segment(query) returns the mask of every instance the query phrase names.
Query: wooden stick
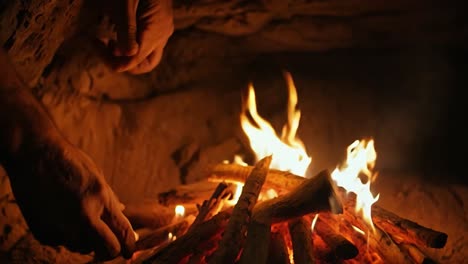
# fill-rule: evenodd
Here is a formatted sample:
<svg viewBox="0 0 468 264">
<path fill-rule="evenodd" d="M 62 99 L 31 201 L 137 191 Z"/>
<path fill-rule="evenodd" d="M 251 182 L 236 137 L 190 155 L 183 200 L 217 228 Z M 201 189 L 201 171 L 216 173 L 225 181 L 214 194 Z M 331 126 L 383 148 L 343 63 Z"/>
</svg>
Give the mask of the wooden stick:
<svg viewBox="0 0 468 264">
<path fill-rule="evenodd" d="M 153 230 L 145 228 L 146 229 L 141 229 L 136 231 L 139 236 L 139 240 L 136 243 L 136 250 L 143 250 L 155 247 L 160 245 L 164 242 L 167 242 L 168 240 L 169 233 L 177 237 L 183 235 L 187 231 L 189 227 L 194 221 L 195 216 L 187 216 L 182 220 L 176 223 L 157 229 Z"/>
<path fill-rule="evenodd" d="M 159 250 L 151 257 L 147 259 L 144 263 L 165 263 L 170 264 L 177 263 L 181 260 L 194 253 L 199 245 L 204 241 L 206 241 L 212 238 L 224 230 L 228 223 L 231 214 L 230 210 L 220 212 L 209 220 L 198 225 L 193 229 L 178 238 L 170 244 Z"/>
<path fill-rule="evenodd" d="M 401 217 L 375 204 L 372 207 L 372 220 L 375 225 L 389 233 L 398 236 L 407 241 L 423 247 L 438 248 L 442 248 L 445 246 L 448 237 L 446 233 L 440 232 L 420 225 L 410 220 Z M 345 196 L 347 196 L 345 207 L 352 211 L 355 206 L 356 200 L 354 194 Z M 346 191 L 344 189 L 340 188 L 339 191 L 343 196 Z"/>
<path fill-rule="evenodd" d="M 425 254 L 417 247 L 411 244 L 403 243 L 399 245 L 399 246 L 406 250 L 407 254 L 413 259 L 414 263 L 419 264 L 435 264 L 436 262 Z"/>
<path fill-rule="evenodd" d="M 328 171 L 324 170 L 315 176 L 311 178 L 304 180 L 295 188 L 286 194 L 260 203 L 255 206 L 253 212 L 253 217 L 256 221 L 268 224 L 284 221 L 311 213 L 325 211 L 332 211 L 335 213 L 342 213 L 343 210 L 341 202 L 334 188 Z"/>
<path fill-rule="evenodd" d="M 238 264 L 262 263 L 266 263 L 269 253 L 269 246 L 271 238 L 271 225 L 258 222 L 254 217 L 249 225 L 247 234 L 248 234 L 246 242 L 242 253 Z"/>
<path fill-rule="evenodd" d="M 219 183 L 219 184 L 214 191 L 210 198 L 210 199 L 203 201 L 202 205 L 199 206 L 199 212 L 194 222 L 191 226 L 189 230 L 193 229 L 199 224 L 209 219 L 220 211 L 223 205 L 223 200 L 233 196 L 233 190 L 227 187 L 232 186 L 225 183 Z"/>
<path fill-rule="evenodd" d="M 284 238 L 283 234 L 280 232 L 271 232 L 268 257 L 266 262 L 264 263 L 271 264 L 288 264 L 290 263 L 289 254 Z M 254 263 L 260 263 L 258 262 L 251 262 Z"/>
<path fill-rule="evenodd" d="M 218 164 L 209 167 L 207 172 L 209 176 L 210 181 L 218 182 L 222 181 L 238 183 L 240 182 L 244 182 L 254 167 L 250 166 L 244 166 L 236 164 Z M 264 186 L 268 188 L 272 188 L 276 190 L 279 194 L 290 190 L 296 187 L 302 183 L 306 179 L 288 172 L 270 169 Z"/>
<path fill-rule="evenodd" d="M 314 230 L 322 239 L 326 243 L 330 249 L 336 256 L 337 258 L 345 260 L 355 258 L 359 252 L 356 246 L 350 241 L 340 234 L 339 235 L 338 231 L 331 226 L 319 216 L 317 220 L 315 225 Z"/>
<path fill-rule="evenodd" d="M 250 216 L 253 208 L 257 201 L 260 192 L 266 178 L 272 158 L 271 156 L 267 156 L 258 162 L 245 182 L 242 192 L 238 201 L 234 207 L 232 215 L 218 248 L 210 261 L 210 264 L 217 264 L 234 263 L 238 256 L 239 252 L 243 246 L 248 225 L 250 221 Z"/>
<path fill-rule="evenodd" d="M 221 181 L 217 182 L 211 182 L 201 181 L 195 183 L 184 185 L 180 185 L 168 191 L 158 194 L 158 200 L 160 204 L 169 207 L 177 205 L 184 205 L 185 207 L 196 204 L 202 204 L 205 200 L 209 199 L 211 195 Z"/>
<path fill-rule="evenodd" d="M 288 225 L 293 249 L 293 258 L 295 264 L 311 264 L 315 263 L 315 260 L 313 250 L 313 245 L 311 229 L 310 224 L 304 217 L 300 217 L 293 220 L 289 221 Z"/>
<path fill-rule="evenodd" d="M 400 248 L 392 239 L 389 235 L 388 235 L 381 229 L 377 226 L 375 226 L 375 231 L 368 230 L 367 243 L 373 250 L 377 251 L 382 258 L 386 261 L 394 263 L 411 263 L 411 260 L 404 250 L 403 252 Z M 367 230 L 367 224 L 365 224 L 362 218 L 356 216 L 353 212 L 354 211 L 346 210 L 344 212 L 344 216 L 348 221 L 356 226 L 362 230 Z"/>
<path fill-rule="evenodd" d="M 374 206 L 372 210 L 373 218 L 374 223 L 381 228 L 390 233 L 399 235 L 404 236 L 406 240 L 410 241 L 420 246 L 434 248 L 442 248 L 445 246 L 448 237 L 446 233 L 441 232 L 437 231 L 427 228 L 407 219 L 400 217 L 395 214 L 380 207 Z"/>
<path fill-rule="evenodd" d="M 269 240 L 270 228 L 272 224 L 288 220 L 314 212 L 328 211 L 333 210 L 338 213 L 342 212 L 342 207 L 333 187 L 328 171 L 324 170 L 314 177 L 304 181 L 293 190 L 286 194 L 279 197 L 258 203 L 253 210 L 252 217 L 252 221 L 249 226 L 247 240 L 240 261 L 241 264 L 254 263 L 264 263 L 266 260 Z"/>
<path fill-rule="evenodd" d="M 394 228 L 399 229 L 399 233 L 407 233 L 407 238 L 413 240 L 415 244 L 428 247 L 437 248 L 441 248 L 445 246 L 447 239 L 447 234 L 424 227 L 414 222 L 391 213 L 377 205 L 373 205 L 372 210 L 374 223 L 381 226 L 379 227 L 391 233 Z M 213 181 L 242 182 L 248 174 L 252 167 L 233 164 L 220 164 L 209 167 L 211 170 L 209 180 Z M 265 183 L 265 187 L 270 187 L 280 191 L 286 192 L 301 184 L 305 179 L 291 173 L 274 170 L 273 169 L 269 171 L 267 179 Z M 386 217 L 392 219 L 391 221 L 385 221 Z"/>
</svg>

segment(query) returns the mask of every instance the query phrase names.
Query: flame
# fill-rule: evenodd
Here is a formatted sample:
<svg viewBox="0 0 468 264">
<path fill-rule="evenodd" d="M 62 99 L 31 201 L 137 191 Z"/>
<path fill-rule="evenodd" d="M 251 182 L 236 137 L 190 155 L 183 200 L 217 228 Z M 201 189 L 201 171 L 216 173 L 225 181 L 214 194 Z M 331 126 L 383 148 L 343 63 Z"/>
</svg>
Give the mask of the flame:
<svg viewBox="0 0 468 264">
<path fill-rule="evenodd" d="M 361 213 L 364 219 L 370 226 L 375 231 L 371 216 L 371 206 L 379 199 L 379 195 L 373 196 L 370 190 L 370 185 L 377 175 L 373 173 L 373 170 L 377 156 L 374 146 L 374 140 L 365 141 L 367 140 L 357 140 L 347 147 L 347 156 L 346 160 L 342 166 L 335 169 L 331 174 L 332 178 L 338 186 L 343 187 L 348 193 L 351 192 L 356 194 L 356 213 Z M 361 176 L 365 178 L 365 182 L 361 181 Z"/>
<path fill-rule="evenodd" d="M 176 240 L 177 237 L 170 232 L 168 234 L 168 239 L 167 237 L 168 242 L 172 242 L 172 241 Z"/>
<path fill-rule="evenodd" d="M 319 214 L 316 214 L 313 219 L 311 225 L 311 230 L 313 231 L 314 229 L 319 216 Z"/>
<path fill-rule="evenodd" d="M 356 225 L 351 225 L 352 228 L 357 232 L 363 235 L 365 235 L 365 232 L 361 229 L 355 226 Z"/>
<path fill-rule="evenodd" d="M 185 207 L 182 205 L 177 205 L 175 208 L 175 216 L 181 218 L 179 217 L 183 217 L 185 214 Z"/>
<path fill-rule="evenodd" d="M 240 116 L 240 120 L 242 128 L 248 139 L 257 161 L 269 155 L 273 157 L 271 168 L 290 172 L 304 177 L 308 168 L 312 162 L 312 158 L 308 155 L 305 147 L 302 141 L 296 135 L 299 125 L 301 114 L 297 107 L 298 98 L 295 85 L 291 76 L 287 71 L 284 75 L 288 89 L 287 123 L 283 127 L 281 137 L 279 137 L 270 123 L 258 114 L 255 93 L 253 85 L 249 83 L 247 97 L 243 105 L 243 110 Z M 371 216 L 371 207 L 378 199 L 380 195 L 374 196 L 370 190 L 370 185 L 376 176 L 373 172 L 377 156 L 374 146 L 374 141 L 356 140 L 347 149 L 347 158 L 343 165 L 336 168 L 332 173 L 332 178 L 338 186 L 343 187 L 348 192 L 352 192 L 356 194 L 356 212 L 361 213 L 363 218 L 373 230 L 375 230 Z M 235 159 L 236 163 L 246 165 L 238 155 Z M 316 215 L 313 223 L 314 225 L 318 215 Z M 360 181 L 363 176 L 365 181 Z"/>
<path fill-rule="evenodd" d="M 272 125 L 258 114 L 256 104 L 256 98 L 253 85 L 249 83 L 247 100 L 244 106 L 244 110 L 240 116 L 241 125 L 249 140 L 250 145 L 255 154 L 257 161 L 269 155 L 274 156 L 270 167 L 275 169 L 292 172 L 297 175 L 304 176 L 308 167 L 312 160 L 307 154 L 304 145 L 301 140 L 296 137 L 296 133 L 299 125 L 300 115 L 300 111 L 296 109 L 297 103 L 297 96 L 296 89 L 290 74 L 285 72 L 285 76 L 288 86 L 289 95 L 288 106 L 288 122 L 283 128 L 281 137 L 278 137 Z"/>
</svg>

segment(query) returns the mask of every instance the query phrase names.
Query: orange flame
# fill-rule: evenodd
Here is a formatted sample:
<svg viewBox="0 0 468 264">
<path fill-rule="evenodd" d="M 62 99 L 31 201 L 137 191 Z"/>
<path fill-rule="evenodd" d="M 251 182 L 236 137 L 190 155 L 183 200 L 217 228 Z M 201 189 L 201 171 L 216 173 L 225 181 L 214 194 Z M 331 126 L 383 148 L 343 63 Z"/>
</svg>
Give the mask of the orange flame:
<svg viewBox="0 0 468 264">
<path fill-rule="evenodd" d="M 301 115 L 297 107 L 298 98 L 295 85 L 291 76 L 288 72 L 284 73 L 289 93 L 287 113 L 288 121 L 283 127 L 281 137 L 279 137 L 269 122 L 260 116 L 257 110 L 255 93 L 252 83 L 248 87 L 248 93 L 240 118 L 241 125 L 248 139 L 257 161 L 269 155 L 273 157 L 271 168 L 291 172 L 297 175 L 304 177 L 308 168 L 312 162 L 312 158 L 307 153 L 304 144 L 297 136 L 297 132 Z M 332 176 L 337 185 L 345 188 L 348 192 L 352 192 L 356 194 L 356 212 L 361 212 L 364 219 L 374 231 L 374 227 L 371 217 L 371 207 L 378 199 L 378 195 L 374 197 L 370 190 L 370 184 L 375 178 L 373 170 L 377 156 L 374 147 L 374 141 L 356 140 L 347 149 L 347 158 L 344 164 L 333 171 Z M 245 163 L 238 157 L 236 157 L 237 163 Z M 364 183 L 360 180 L 362 175 L 367 178 Z"/>
<path fill-rule="evenodd" d="M 373 196 L 370 190 L 370 185 L 375 177 L 373 170 L 377 156 L 374 146 L 374 140 L 365 141 L 367 140 L 355 140 L 347 149 L 347 158 L 345 162 L 341 167 L 337 167 L 332 173 L 332 177 L 338 186 L 343 187 L 348 192 L 356 193 L 356 207 L 355 209 L 358 214 L 360 211 L 364 219 L 374 231 L 374 227 L 371 216 L 371 206 L 379 199 L 379 195 Z M 360 176 L 364 176 L 366 178 L 364 184 Z"/>
<path fill-rule="evenodd" d="M 300 115 L 300 111 L 296 109 L 297 103 L 297 93 L 292 79 L 289 73 L 285 73 L 289 91 L 288 110 L 288 122 L 283 128 L 281 137 L 278 137 L 274 129 L 271 124 L 259 115 L 257 111 L 255 93 L 252 84 L 249 84 L 248 94 L 244 110 L 240 116 L 240 120 L 243 130 L 248 137 L 250 145 L 256 156 L 257 161 L 271 154 L 272 156 L 271 168 L 291 172 L 297 175 L 304 176 L 307 169 L 312 159 L 308 156 L 302 141 L 295 136 L 299 125 Z"/>
</svg>

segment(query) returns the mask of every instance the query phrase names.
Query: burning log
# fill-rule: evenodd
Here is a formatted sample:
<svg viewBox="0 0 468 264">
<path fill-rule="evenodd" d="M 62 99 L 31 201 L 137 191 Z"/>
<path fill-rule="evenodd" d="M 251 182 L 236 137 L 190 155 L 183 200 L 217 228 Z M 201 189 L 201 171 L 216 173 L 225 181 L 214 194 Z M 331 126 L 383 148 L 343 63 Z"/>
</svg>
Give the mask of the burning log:
<svg viewBox="0 0 468 264">
<path fill-rule="evenodd" d="M 134 229 L 143 228 L 157 228 L 165 226 L 169 224 L 174 215 L 174 210 L 162 205 L 157 202 L 153 201 L 145 201 L 141 203 L 126 204 L 123 213 L 128 218 L 132 225 Z"/>
<path fill-rule="evenodd" d="M 373 232 L 370 230 L 367 232 L 372 232 L 366 236 L 369 247 L 378 252 L 380 256 L 387 260 L 390 260 L 395 263 L 411 263 L 411 260 L 407 254 L 393 241 L 391 237 L 386 234 L 383 230 L 376 226 L 375 225 Z M 358 217 L 349 210 L 345 210 L 344 216 L 349 222 L 354 224 L 362 230 L 367 226 L 362 219 Z"/>
<path fill-rule="evenodd" d="M 342 205 L 333 187 L 328 171 L 324 170 L 314 177 L 304 181 L 292 191 L 279 197 L 258 203 L 253 209 L 251 225 L 249 225 L 247 241 L 239 263 L 265 263 L 267 257 L 266 253 L 268 248 L 270 233 L 270 228 L 272 224 L 288 220 L 314 212 L 327 211 L 333 211 L 336 213 L 342 213 Z"/>
<path fill-rule="evenodd" d="M 331 211 L 334 213 L 342 213 L 343 211 L 342 205 L 340 199 L 335 191 L 328 171 L 324 170 L 315 176 L 311 178 L 302 181 L 301 183 L 288 193 L 279 197 L 262 202 L 256 205 L 253 211 L 253 218 L 262 223 L 267 224 L 276 223 L 288 220 L 305 215 L 310 213 L 324 211 Z"/>
<path fill-rule="evenodd" d="M 231 216 L 231 211 L 224 211 L 219 213 L 210 219 L 198 225 L 166 246 L 157 251 L 153 256 L 149 258 L 145 263 L 166 263 L 170 264 L 177 263 L 195 252 L 198 246 L 204 242 L 209 240 L 222 232 L 226 227 Z"/>
<path fill-rule="evenodd" d="M 166 192 L 160 193 L 158 196 L 159 203 L 162 205 L 170 207 L 170 206 L 181 205 L 185 206 L 186 208 L 195 204 L 202 204 L 211 195 L 218 185 L 218 183 L 208 182 L 202 181 L 196 183 L 184 185 L 180 185 L 175 188 L 170 190 Z"/>
<path fill-rule="evenodd" d="M 310 225 L 305 218 L 302 217 L 289 221 L 288 225 L 293 249 L 293 258 L 295 264 L 311 264 L 315 263 L 315 260 L 313 250 L 313 246 L 312 235 Z"/>
<path fill-rule="evenodd" d="M 436 262 L 427 256 L 417 247 L 411 244 L 404 243 L 399 246 L 406 250 L 407 254 L 413 259 L 414 263 L 419 264 L 435 264 Z"/>
<path fill-rule="evenodd" d="M 239 261 L 239 264 L 260 263 L 267 263 L 268 256 L 269 252 L 269 247 L 271 235 L 271 226 L 263 223 L 258 222 L 253 218 L 249 225 L 247 234 L 248 234 L 246 243 Z"/>
<path fill-rule="evenodd" d="M 373 218 L 374 223 L 381 228 L 390 233 L 399 235 L 404 236 L 407 240 L 412 242 L 420 246 L 428 247 L 433 248 L 442 248 L 445 246 L 448 237 L 447 234 L 427 228 L 407 219 L 402 218 L 397 215 L 382 208 L 375 205 L 372 210 Z"/>
<path fill-rule="evenodd" d="M 422 246 L 434 248 L 441 248 L 445 246 L 447 239 L 447 234 L 424 227 L 412 221 L 400 217 L 374 204 L 372 208 L 372 213 L 374 222 L 383 229 L 389 232 L 396 232 L 406 234 L 407 238 L 417 244 Z M 220 164 L 211 167 L 212 171 L 209 178 L 212 181 L 219 181 L 224 180 L 228 182 L 242 182 L 251 170 L 252 166 L 244 166 L 233 164 Z M 277 190 L 289 191 L 301 184 L 306 179 L 288 172 L 270 170 L 264 186 L 273 188 Z M 347 199 L 347 207 L 354 207 L 355 203 L 354 199 Z"/>
<path fill-rule="evenodd" d="M 244 242 L 245 238 L 247 226 L 250 221 L 250 215 L 254 206 L 257 202 L 258 196 L 265 181 L 268 172 L 272 157 L 268 156 L 259 161 L 251 172 L 249 177 L 247 178 L 239 199 L 233 210 L 232 216 L 220 242 L 218 249 L 214 254 L 210 262 L 211 263 L 233 263 L 235 262 Z"/>
<path fill-rule="evenodd" d="M 154 230 L 148 229 L 149 228 L 140 229 L 136 231 L 139 236 L 139 239 L 136 244 L 136 250 L 142 250 L 152 248 L 161 244 L 167 241 L 170 233 L 173 236 L 179 236 L 185 233 L 194 221 L 194 216 L 188 216 L 182 220 L 173 224 Z"/>
<path fill-rule="evenodd" d="M 343 260 L 355 258 L 359 253 L 359 252 L 356 246 L 342 235 L 319 216 L 317 219 L 314 230 L 322 239 L 327 245 L 330 249 L 333 254 L 338 258 Z"/>
<path fill-rule="evenodd" d="M 241 182 L 245 182 L 248 175 L 249 175 L 253 168 L 252 166 L 245 166 L 234 164 L 218 164 L 210 167 L 208 172 L 210 181 L 220 182 L 221 181 L 232 182 L 236 183 Z M 267 178 L 265 183 L 265 187 L 272 188 L 278 191 L 288 191 L 298 186 L 303 182 L 305 178 L 293 174 L 293 173 L 272 169 L 270 169 L 268 173 Z"/>
<path fill-rule="evenodd" d="M 233 191 L 229 187 L 234 185 L 229 185 L 225 183 L 220 183 L 216 188 L 211 197 L 207 200 L 205 200 L 199 208 L 199 212 L 194 222 L 191 226 L 189 230 L 193 229 L 195 227 L 201 223 L 209 219 L 220 211 L 224 203 L 222 202 L 226 199 L 233 196 Z"/>
<path fill-rule="evenodd" d="M 290 262 L 288 250 L 287 246 L 285 242 L 284 236 L 281 231 L 277 231 L 279 232 L 271 232 L 269 249 L 267 261 L 267 262 L 264 263 L 273 264 L 289 264 Z M 251 262 L 254 263 L 260 263 L 258 262 Z"/>
</svg>

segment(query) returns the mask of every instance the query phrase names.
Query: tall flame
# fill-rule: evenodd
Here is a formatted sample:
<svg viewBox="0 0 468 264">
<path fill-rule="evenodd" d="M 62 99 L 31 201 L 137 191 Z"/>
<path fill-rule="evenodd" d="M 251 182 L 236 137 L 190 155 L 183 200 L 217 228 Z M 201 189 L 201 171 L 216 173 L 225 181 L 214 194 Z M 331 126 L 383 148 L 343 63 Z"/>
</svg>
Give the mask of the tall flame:
<svg viewBox="0 0 468 264">
<path fill-rule="evenodd" d="M 291 76 L 288 72 L 284 73 L 288 89 L 287 124 L 283 126 L 281 137 L 277 135 L 274 129 L 269 122 L 260 116 L 257 111 L 255 91 L 251 83 L 248 87 L 248 93 L 240 118 L 241 125 L 248 138 L 251 148 L 255 154 L 257 161 L 268 155 L 272 155 L 273 159 L 271 165 L 272 168 L 284 171 L 288 171 L 300 176 L 305 176 L 307 170 L 313 159 L 307 153 L 304 144 L 296 135 L 299 125 L 301 114 L 297 107 L 298 98 L 295 85 Z M 374 229 L 371 217 L 371 207 L 378 199 L 378 195 L 374 197 L 370 190 L 370 184 L 375 177 L 373 170 L 377 156 L 374 147 L 374 141 L 356 140 L 347 149 L 347 158 L 343 165 L 335 169 L 331 176 L 338 186 L 345 188 L 348 192 L 352 192 L 356 194 L 356 212 L 361 212 L 365 221 Z M 365 182 L 361 181 L 362 176 L 366 177 Z M 239 157 L 237 163 L 241 163 Z"/>
<path fill-rule="evenodd" d="M 255 152 L 257 161 L 266 156 L 273 154 L 272 158 L 271 167 L 277 169 L 291 172 L 297 175 L 304 176 L 308 167 L 312 160 L 307 154 L 304 145 L 301 140 L 296 137 L 296 133 L 299 125 L 300 115 L 300 111 L 296 109 L 297 103 L 297 96 L 296 89 L 290 74 L 285 72 L 285 76 L 288 86 L 289 96 L 287 117 L 288 115 L 288 122 L 283 128 L 281 137 L 278 137 L 272 125 L 258 114 L 256 104 L 256 98 L 253 85 L 249 84 L 248 94 L 244 110 L 240 116 L 241 125 L 249 140 L 251 148 Z"/>
<path fill-rule="evenodd" d="M 341 167 L 337 167 L 332 173 L 332 178 L 338 186 L 343 187 L 348 192 L 356 193 L 356 205 L 355 209 L 358 214 L 360 211 L 363 217 L 374 231 L 374 227 L 371 216 L 371 206 L 379 199 L 379 195 L 373 196 L 370 190 L 370 183 L 374 180 L 376 175 L 373 172 L 373 170 L 377 156 L 374 146 L 374 140 L 365 141 L 367 140 L 357 140 L 347 147 L 347 158 L 345 162 Z M 363 181 L 360 176 L 364 177 L 364 183 Z"/>
</svg>

